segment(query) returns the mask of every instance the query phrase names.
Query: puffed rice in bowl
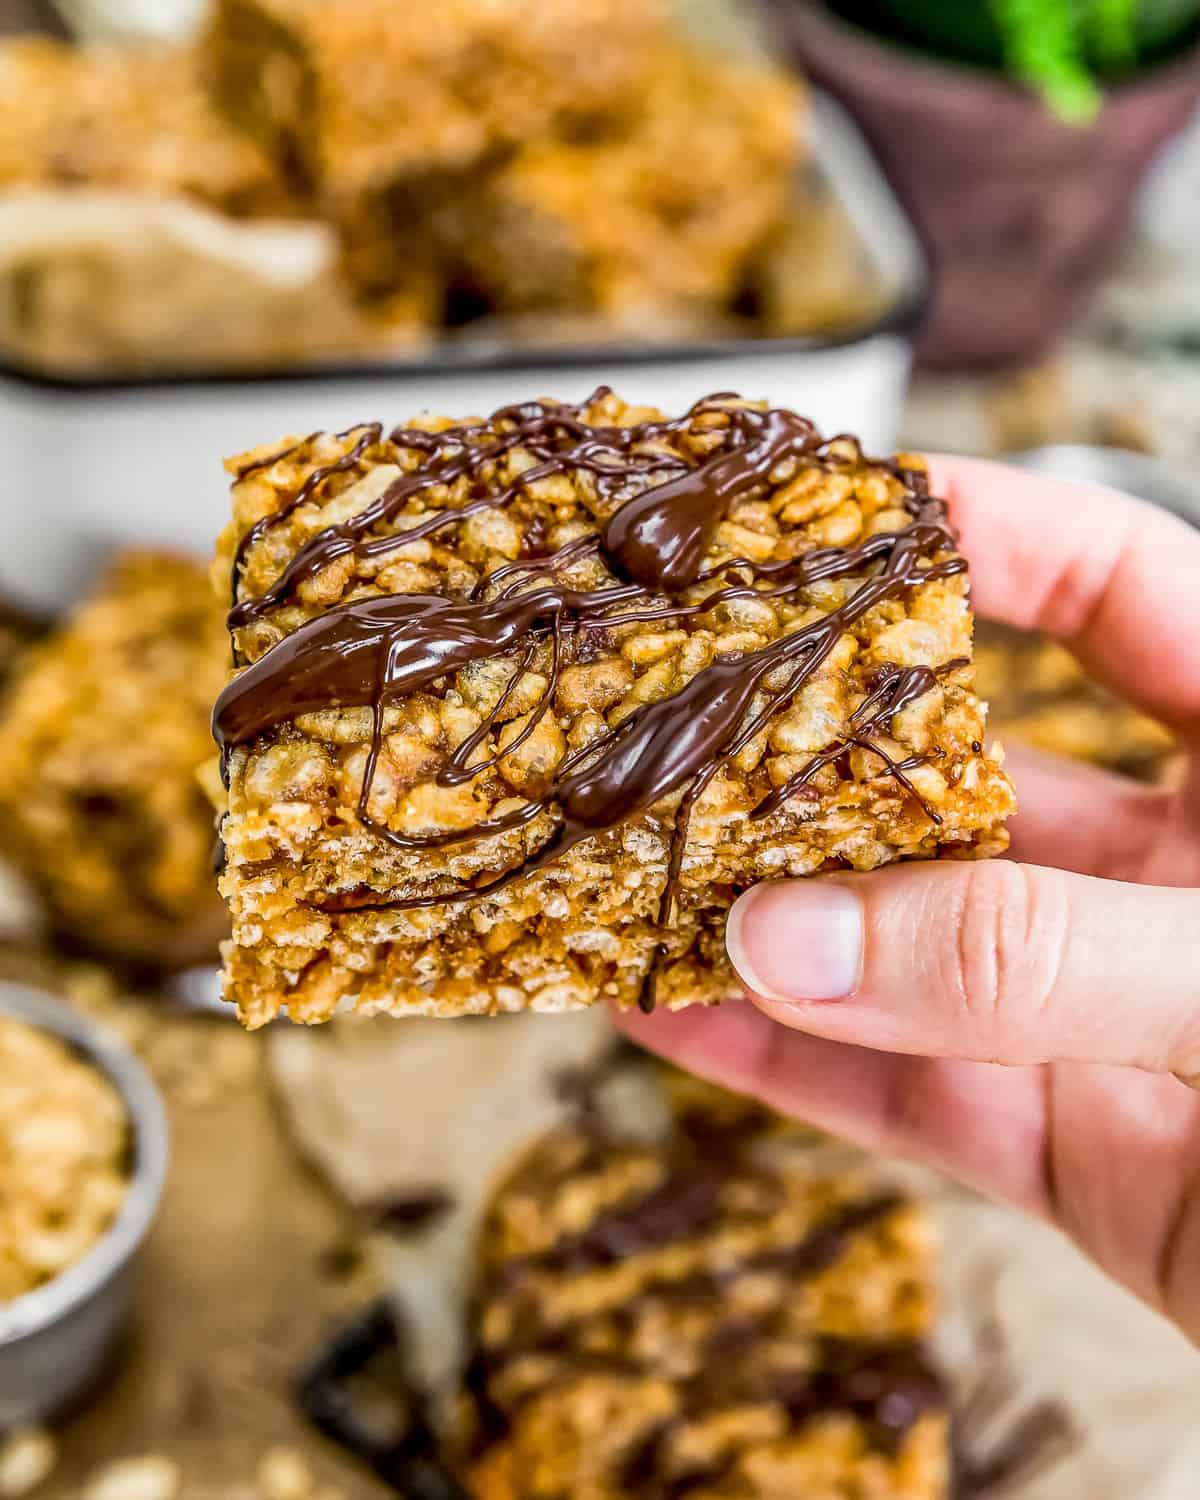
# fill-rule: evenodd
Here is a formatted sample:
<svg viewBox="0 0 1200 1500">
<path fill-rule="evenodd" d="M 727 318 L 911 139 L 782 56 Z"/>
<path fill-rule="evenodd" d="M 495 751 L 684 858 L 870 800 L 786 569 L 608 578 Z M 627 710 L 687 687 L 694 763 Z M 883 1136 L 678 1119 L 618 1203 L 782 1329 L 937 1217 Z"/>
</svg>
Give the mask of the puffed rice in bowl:
<svg viewBox="0 0 1200 1500">
<path fill-rule="evenodd" d="M 124 1326 L 133 1284 L 134 1258 L 153 1219 L 161 1193 L 167 1161 L 167 1126 L 156 1087 L 123 1043 L 58 1001 L 23 987 L 0 984 L 0 1430 L 37 1421 L 68 1404 L 97 1380 Z"/>
</svg>

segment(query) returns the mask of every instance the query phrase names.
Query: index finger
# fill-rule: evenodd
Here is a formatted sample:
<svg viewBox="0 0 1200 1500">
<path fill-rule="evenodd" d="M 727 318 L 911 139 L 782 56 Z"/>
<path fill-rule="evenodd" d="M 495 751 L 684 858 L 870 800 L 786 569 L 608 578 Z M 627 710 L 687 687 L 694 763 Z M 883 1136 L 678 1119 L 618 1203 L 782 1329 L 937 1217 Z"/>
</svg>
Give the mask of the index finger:
<svg viewBox="0 0 1200 1500">
<path fill-rule="evenodd" d="M 1068 645 L 1095 674 L 1151 714 L 1194 738 L 1200 731 L 1200 533 L 1158 507 L 1099 486 L 1052 480 L 983 460 L 938 456 L 929 459 L 933 491 L 947 498 L 971 571 L 974 606 L 981 615 L 1023 628 L 1041 630 Z"/>
</svg>

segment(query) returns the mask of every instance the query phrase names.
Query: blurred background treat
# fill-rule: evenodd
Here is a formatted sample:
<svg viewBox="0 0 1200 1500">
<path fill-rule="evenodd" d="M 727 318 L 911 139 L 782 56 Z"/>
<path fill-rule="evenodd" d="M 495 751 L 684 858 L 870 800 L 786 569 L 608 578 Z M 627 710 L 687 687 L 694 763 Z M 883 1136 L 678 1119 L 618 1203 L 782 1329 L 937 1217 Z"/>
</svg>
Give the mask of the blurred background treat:
<svg viewBox="0 0 1200 1500">
<path fill-rule="evenodd" d="M 0 339 L 31 365 L 66 370 L 274 367 L 392 353 L 489 317 L 546 318 L 545 336 L 563 343 L 585 319 L 590 339 L 694 337 L 734 320 L 761 327 L 759 289 L 789 245 L 784 230 L 805 200 L 801 90 L 765 57 L 733 63 L 681 35 L 660 5 L 614 0 L 591 6 L 461 1 L 429 15 L 363 0 L 332 7 L 301 0 L 227 0 L 186 44 L 79 47 L 38 37 L 9 41 L 1 51 L 0 184 L 11 212 L 0 218 L 0 273 L 5 293 Z M 191 259 L 209 254 L 228 278 L 235 249 L 242 250 L 245 314 L 209 293 L 215 327 L 202 337 L 194 266 L 160 229 L 153 286 L 115 306 L 107 285 L 140 246 L 102 228 L 107 193 L 141 214 L 187 203 L 206 212 L 192 222 Z M 288 243 L 280 221 L 290 222 L 298 259 L 320 225 L 332 247 L 332 262 L 314 265 L 305 294 L 316 324 L 305 340 L 288 336 L 286 315 L 270 316 L 272 247 L 252 226 L 274 223 L 277 243 Z M 812 314 L 797 295 L 772 301 L 770 332 L 801 335 L 830 321 L 819 297 Z M 846 328 L 860 320 L 873 288 L 859 267 L 860 302 L 844 294 Z M 107 315 L 86 319 L 82 294 L 99 292 Z"/>
<path fill-rule="evenodd" d="M 530 1458 L 555 1496 L 571 1493 L 563 1456 L 593 1420 L 596 1389 L 560 1348 L 489 1352 L 485 1382 L 463 1392 L 462 1365 L 524 1286 L 546 1307 L 594 1295 L 596 1267 L 581 1262 L 529 1279 L 538 1237 L 584 1244 L 613 1182 L 664 1172 L 662 1206 L 723 1138 L 807 1181 L 845 1154 L 739 1100 L 615 1053 L 602 1017 L 382 1028 L 347 1017 L 320 1038 L 290 1027 L 254 1039 L 188 1001 L 208 996 L 224 917 L 213 893 L 208 714 L 228 663 L 205 555 L 228 510 L 220 459 L 280 434 L 614 385 L 632 398 L 673 406 L 735 386 L 864 434 L 870 444 L 1012 456 L 1060 474 L 1111 483 L 1200 519 L 1200 144 L 1198 0 L 977 0 L 452 0 L 420 7 L 382 0 L 0 0 L 0 679 L 0 1015 L 30 986 L 57 995 L 82 1032 L 68 1057 L 84 1066 L 92 1035 L 145 1065 L 170 1118 L 171 1163 L 161 1210 L 129 1275 L 136 1302 L 126 1341 L 74 1408 L 0 1417 L 0 1500 L 358 1500 L 509 1495 Z M 1025 1402 L 1069 1400 L 1079 1434 L 1071 1456 L 1045 1467 L 1031 1428 L 999 1471 L 1025 1500 L 1195 1500 L 1200 1376 L 1194 1352 L 1047 1232 L 923 1174 L 854 1160 L 860 1179 L 898 1184 L 915 1270 L 906 1282 L 863 1272 L 825 1289 L 845 1315 L 881 1285 L 915 1287 L 913 1335 L 931 1331 L 952 1402 L 978 1381 L 978 1321 L 993 1307 Z M 52 1025 L 0 1033 L 0 1383 L 35 1364 L 12 1336 L 32 1267 L 59 1299 L 66 1264 L 138 1175 L 115 1171 L 104 1081 L 84 1072 L 39 1113 L 38 1077 L 63 1055 Z M 982 623 L 978 670 L 996 734 L 1151 780 L 1173 774 L 1170 735 L 1098 684 L 1057 644 Z M 607 1315 L 588 1315 L 571 1335 L 628 1360 L 631 1340 L 657 1402 L 677 1403 L 719 1307 L 679 1291 L 637 1302 L 635 1277 Z M 813 1345 L 808 1278 L 729 1283 L 777 1339 L 725 1347 L 743 1423 L 759 1365 Z M 856 1448 L 856 1426 L 842 1422 L 826 1490 L 908 1500 L 941 1482 L 937 1430 L 905 1474 Z M 791 1446 L 778 1482 L 795 1491 L 815 1434 L 793 1409 L 788 1433 L 730 1426 L 749 1463 L 716 1482 L 743 1495 L 763 1444 Z M 646 1413 L 610 1390 L 609 1418 L 679 1494 L 675 1443 L 647 1445 Z M 469 1413 L 503 1419 L 469 1464 L 447 1460 L 442 1437 Z M 738 1167 L 727 1190 L 742 1230 L 764 1233 L 762 1183 Z M 671 1255 L 707 1255 L 718 1227 L 682 1229 Z M 641 1497 L 649 1484 L 597 1472 L 598 1494 Z M 129 1126 L 150 1118 L 111 1073 Z M 511 1403 L 523 1380 L 542 1392 L 533 1415 Z M 47 1232 L 59 1187 L 73 1205 Z M 676 1433 L 689 1452 L 712 1431 Z"/>
<path fill-rule="evenodd" d="M 119 558 L 68 620 L 31 648 L 13 670 L 0 702 L 0 843 L 44 899 L 56 931 L 82 947 L 147 970 L 182 967 L 213 955 L 225 925 L 213 892 L 214 820 L 199 774 L 211 756 L 210 707 L 226 676 L 227 650 L 222 617 L 204 569 L 185 557 L 132 552 Z"/>
<path fill-rule="evenodd" d="M 823 1161 L 820 1148 L 781 1129 L 743 1126 L 731 1132 L 671 1133 L 656 1147 L 600 1139 L 589 1128 L 569 1127 L 537 1140 L 494 1194 L 481 1232 L 467 1426 L 471 1488 L 484 1500 L 515 1500 L 541 1479 L 570 1500 L 599 1493 L 676 1491 L 741 1500 L 829 1488 L 936 1499 L 951 1495 L 950 1399 L 925 1345 L 935 1315 L 930 1227 L 920 1210 L 855 1163 Z"/>
<path fill-rule="evenodd" d="M 594 118 L 560 135 L 526 140 L 484 182 L 471 203 L 447 208 L 449 254 L 457 261 L 459 293 L 498 314 L 590 319 L 594 336 L 693 330 L 754 313 L 751 300 L 798 189 L 800 97 L 790 81 L 758 64 L 731 64 L 669 46 L 660 48 L 649 75 L 620 112 Z"/>
<path fill-rule="evenodd" d="M 287 213 L 290 195 L 265 151 L 228 125 L 208 98 L 203 76 L 204 55 L 193 49 L 115 48 L 88 49 L 37 37 L 10 40 L 0 54 L 1 78 L 6 104 L 0 148 L 0 181 L 6 190 L 19 186 L 123 188 L 160 196 L 177 195 L 195 199 L 233 217 Z"/>
<path fill-rule="evenodd" d="M 1177 747 L 1173 736 L 1161 725 L 1133 709 L 1089 678 L 1069 651 L 1051 641 L 987 622 L 980 627 L 976 651 L 979 692 L 990 703 L 989 728 L 1003 742 L 1017 741 L 1044 750 L 1097 764 L 1152 782 L 1163 774 Z"/>
</svg>

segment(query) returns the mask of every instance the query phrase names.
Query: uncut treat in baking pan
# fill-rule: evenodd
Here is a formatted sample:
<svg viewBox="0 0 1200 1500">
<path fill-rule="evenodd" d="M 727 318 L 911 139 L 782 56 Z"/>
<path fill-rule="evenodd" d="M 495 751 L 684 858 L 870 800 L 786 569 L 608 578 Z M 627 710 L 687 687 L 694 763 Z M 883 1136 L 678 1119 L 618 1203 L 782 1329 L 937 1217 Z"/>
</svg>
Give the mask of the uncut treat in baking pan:
<svg viewBox="0 0 1200 1500">
<path fill-rule="evenodd" d="M 0 94 L 6 107 L 0 113 L 0 187 L 105 187 L 191 197 L 231 214 L 261 216 L 295 210 L 290 190 L 262 146 L 230 126 L 210 101 L 195 51 L 151 48 L 82 48 L 45 38 L 18 38 L 0 40 Z"/>
<path fill-rule="evenodd" d="M 530 312 L 592 314 L 616 329 L 645 334 L 647 313 L 660 318 L 732 307 L 753 263 L 796 195 L 801 148 L 800 92 L 792 78 L 763 64 L 734 64 L 679 43 L 663 49 L 646 87 L 581 138 L 549 135 L 527 143 L 442 216 L 445 254 L 464 284 L 487 308 L 510 315 Z"/>
<path fill-rule="evenodd" d="M 517 144 L 552 132 L 590 133 L 610 110 L 630 104 L 666 47 L 669 32 L 658 0 L 600 0 L 586 5 L 573 0 L 444 0 L 436 6 L 397 6 L 385 0 L 351 0 L 334 7 L 311 0 L 219 0 L 204 45 L 215 96 L 232 119 L 269 152 L 284 176 L 298 183 L 340 233 L 346 281 L 386 326 L 439 322 L 455 281 L 446 219 L 471 220 L 486 174 Z"/>
<path fill-rule="evenodd" d="M 804 418 L 721 394 L 671 419 L 602 390 L 578 406 L 533 400 L 468 423 L 430 417 L 387 434 L 378 424 L 296 440 L 233 460 L 233 520 L 221 539 L 214 576 L 228 603 L 237 668 L 213 715 L 227 787 L 223 889 L 234 919 L 225 986 L 249 1025 L 265 1024 L 286 1004 L 293 1020 L 320 1022 L 345 998 L 368 1010 L 438 1015 L 575 1008 L 603 1000 L 673 1006 L 721 1000 L 736 988 L 722 945 L 726 911 L 739 892 L 760 878 L 875 867 L 903 858 L 980 857 L 1002 851 L 1014 802 L 974 691 L 965 562 L 918 460 L 870 461 L 851 438 L 824 440 Z"/>
<path fill-rule="evenodd" d="M 950 1424 L 944 1387 L 923 1346 L 934 1321 L 933 1235 L 922 1209 L 887 1187 L 859 1160 L 832 1167 L 808 1137 L 762 1118 L 725 1130 L 713 1122 L 654 1147 L 607 1141 L 586 1130 L 564 1128 L 539 1142 L 493 1196 L 481 1239 L 466 1397 L 469 1492 L 480 1500 L 511 1500 L 534 1494 L 561 1497 L 675 1496 L 680 1500 L 799 1500 L 941 1500 L 950 1494 Z"/>
<path fill-rule="evenodd" d="M 213 888 L 214 818 L 198 774 L 212 753 L 207 728 L 212 704 L 226 674 L 229 647 L 202 568 L 189 560 L 157 553 L 131 553 L 119 558 L 71 618 L 23 657 L 0 703 L 0 849 L 32 880 L 61 932 L 93 951 L 148 967 L 184 965 L 212 955 L 227 924 Z"/>
<path fill-rule="evenodd" d="M 382 190 L 414 171 L 471 166 L 496 147 L 524 138 L 555 121 L 576 121 L 583 129 L 591 113 L 647 75 L 650 44 L 661 41 L 665 28 L 662 0 L 439 0 L 433 5 L 396 4 L 388 0 L 218 0 L 204 46 L 216 96 L 228 115 L 264 145 L 282 169 L 338 199 Z"/>
</svg>

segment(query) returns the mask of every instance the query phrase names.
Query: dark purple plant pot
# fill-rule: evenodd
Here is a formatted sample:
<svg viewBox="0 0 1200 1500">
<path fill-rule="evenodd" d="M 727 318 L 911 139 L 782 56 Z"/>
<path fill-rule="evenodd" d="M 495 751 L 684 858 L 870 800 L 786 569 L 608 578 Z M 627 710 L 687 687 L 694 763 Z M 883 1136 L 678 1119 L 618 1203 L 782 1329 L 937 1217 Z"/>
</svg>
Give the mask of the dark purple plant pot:
<svg viewBox="0 0 1200 1500">
<path fill-rule="evenodd" d="M 759 0 L 782 44 L 810 78 L 840 98 L 857 118 L 928 247 L 935 274 L 934 294 L 917 349 L 921 362 L 942 367 L 994 366 L 1029 360 L 1044 352 L 1082 314 L 1127 236 L 1138 186 L 1157 152 L 1188 119 L 1200 97 L 1200 53 L 1194 50 L 1112 92 L 1095 124 L 1086 128 L 1061 123 L 1034 94 L 991 74 L 928 57 L 854 28 L 808 0 Z"/>
<path fill-rule="evenodd" d="M 56 14 L 46 5 L 37 0 L 0 0 L 0 35 L 32 31 L 52 31 L 59 35 L 65 34 L 65 29 Z"/>
</svg>

